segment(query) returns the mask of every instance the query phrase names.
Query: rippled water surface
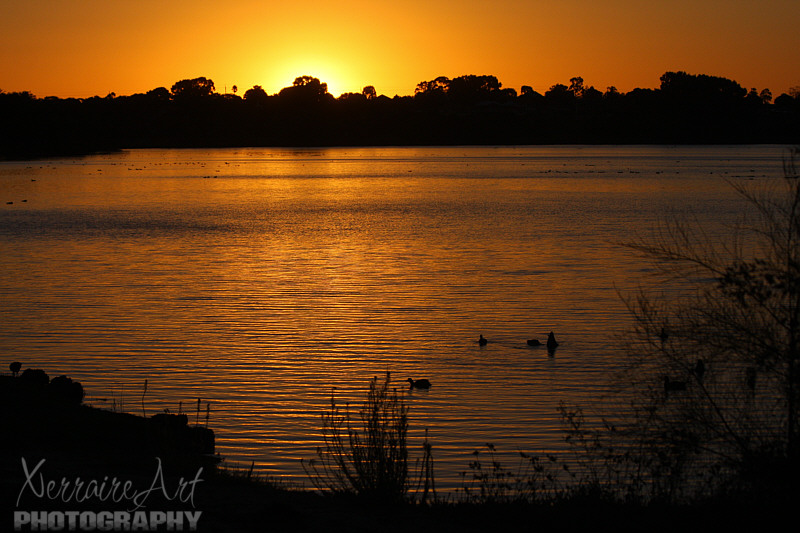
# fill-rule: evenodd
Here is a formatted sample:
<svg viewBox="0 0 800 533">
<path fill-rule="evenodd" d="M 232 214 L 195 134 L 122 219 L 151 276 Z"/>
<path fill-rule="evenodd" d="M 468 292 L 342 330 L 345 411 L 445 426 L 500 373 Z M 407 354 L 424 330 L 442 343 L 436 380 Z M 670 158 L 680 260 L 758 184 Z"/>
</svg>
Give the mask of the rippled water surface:
<svg viewBox="0 0 800 533">
<path fill-rule="evenodd" d="M 743 213 L 743 204 L 726 181 L 765 181 L 781 175 L 782 147 L 565 147 L 441 148 L 140 150 L 76 159 L 0 163 L 0 349 L 3 359 L 80 379 L 95 405 L 138 412 L 145 378 L 147 414 L 180 407 L 196 419 L 197 398 L 210 407 L 209 425 L 216 431 L 219 453 L 273 475 L 304 481 L 299 458 L 311 458 L 320 442 L 320 418 L 333 390 L 340 401 L 358 402 L 371 377 L 389 371 L 401 390 L 407 377 L 431 379 L 431 390 L 409 392 L 413 447 L 426 427 L 434 446 L 438 483 L 453 486 L 471 458 L 470 452 L 490 441 L 503 451 L 563 449 L 558 402 L 595 406 L 609 389 L 609 373 L 621 360 L 615 337 L 630 324 L 620 296 L 647 282 L 648 263 L 615 243 L 647 235 L 665 218 L 693 216 L 715 238 L 724 239 Z M 528 348 L 526 338 L 545 339 L 551 329 L 562 344 L 550 358 L 544 348 Z M 481 333 L 491 341 L 485 348 L 474 342 Z"/>
</svg>

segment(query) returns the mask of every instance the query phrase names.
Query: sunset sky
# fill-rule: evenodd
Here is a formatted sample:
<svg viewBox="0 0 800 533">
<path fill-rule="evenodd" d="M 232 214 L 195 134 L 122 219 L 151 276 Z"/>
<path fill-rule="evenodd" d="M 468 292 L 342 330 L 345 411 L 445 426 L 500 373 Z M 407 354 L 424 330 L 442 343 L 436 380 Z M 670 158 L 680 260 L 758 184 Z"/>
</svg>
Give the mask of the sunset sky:
<svg viewBox="0 0 800 533">
<path fill-rule="evenodd" d="M 477 0 L 319 1 L 97 0 L 4 0 L 0 9 L 0 89 L 7 92 L 29 90 L 37 96 L 86 97 L 111 93 L 126 95 L 171 85 L 178 80 L 203 76 L 213 79 L 218 93 L 237 85 L 240 94 L 257 83 L 271 94 L 292 83 L 296 76 L 312 75 L 328 83 L 330 93 L 359 92 L 367 84 L 388 96 L 412 94 L 417 83 L 444 75 L 493 74 L 507 87 L 531 86 L 540 93 L 577 75 L 601 91 L 612 85 L 625 92 L 637 87 L 658 87 L 660 75 L 670 70 L 732 78 L 746 88 L 770 88 L 775 96 L 800 84 L 800 1 L 794 0 Z"/>
</svg>

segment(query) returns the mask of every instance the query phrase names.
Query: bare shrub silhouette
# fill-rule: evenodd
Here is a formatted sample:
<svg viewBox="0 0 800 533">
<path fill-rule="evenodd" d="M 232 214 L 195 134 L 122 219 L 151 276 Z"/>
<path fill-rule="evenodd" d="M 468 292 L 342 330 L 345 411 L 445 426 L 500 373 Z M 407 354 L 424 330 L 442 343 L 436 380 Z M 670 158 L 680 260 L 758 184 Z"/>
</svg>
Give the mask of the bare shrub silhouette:
<svg viewBox="0 0 800 533">
<path fill-rule="evenodd" d="M 664 280 L 691 287 L 679 293 L 644 291 L 626 301 L 636 324 L 625 348 L 630 356 L 618 382 L 629 403 L 621 414 L 591 429 L 579 409 L 562 408 L 570 439 L 582 453 L 593 486 L 611 488 L 626 498 L 675 501 L 725 493 L 764 495 L 797 491 L 800 460 L 798 426 L 800 327 L 800 179 L 796 165 L 800 152 L 795 148 L 784 162 L 784 178 L 759 188 L 740 182 L 730 184 L 752 208 L 754 220 L 740 226 L 732 243 L 713 242 L 700 228 L 681 222 L 671 222 L 655 241 L 640 241 L 624 245 L 652 260 Z"/>
<path fill-rule="evenodd" d="M 408 420 L 408 408 L 396 390 L 390 390 L 390 375 L 387 371 L 385 379 L 380 382 L 376 376 L 370 382 L 365 401 L 359 412 L 360 428 L 355 427 L 349 413 L 349 406 L 340 409 L 332 394 L 330 409 L 322 415 L 322 431 L 324 445 L 317 449 L 317 457 L 307 462 L 303 460 L 303 467 L 315 488 L 323 492 L 353 495 L 370 500 L 385 502 L 399 502 L 418 497 L 420 502 L 425 503 L 430 494 L 435 495 L 431 447 L 426 437 L 423 447 L 423 457 L 418 463 L 418 472 L 416 476 L 409 472 L 409 460 L 407 444 Z M 410 489 L 414 489 L 414 496 L 410 495 Z"/>
<path fill-rule="evenodd" d="M 463 502 L 482 504 L 509 504 L 518 503 L 551 502 L 567 494 L 567 479 L 574 477 L 565 463 L 559 463 L 558 458 L 551 454 L 533 454 L 520 451 L 517 465 L 511 468 L 504 466 L 499 459 L 494 445 L 488 442 L 482 449 L 473 451 L 474 460 L 469 463 L 469 473 L 462 472 L 462 485 L 458 491 Z M 560 470 L 568 474 L 567 478 L 561 474 Z M 481 461 L 481 455 L 487 458 Z"/>
</svg>

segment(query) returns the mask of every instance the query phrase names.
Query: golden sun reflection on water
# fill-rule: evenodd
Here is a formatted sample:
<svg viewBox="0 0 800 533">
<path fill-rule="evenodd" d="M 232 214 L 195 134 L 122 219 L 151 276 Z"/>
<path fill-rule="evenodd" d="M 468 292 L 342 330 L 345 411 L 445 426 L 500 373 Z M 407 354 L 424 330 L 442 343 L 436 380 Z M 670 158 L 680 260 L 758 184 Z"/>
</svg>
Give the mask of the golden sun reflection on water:
<svg viewBox="0 0 800 533">
<path fill-rule="evenodd" d="M 203 424 L 207 403 L 221 454 L 275 475 L 303 481 L 299 458 L 311 458 L 320 441 L 321 415 L 332 395 L 355 410 L 371 377 L 389 371 L 399 390 L 407 390 L 406 377 L 431 379 L 431 390 L 405 392 L 411 411 L 411 444 L 418 449 L 424 428 L 429 428 L 442 488 L 455 486 L 473 450 L 491 441 L 512 461 L 517 450 L 564 450 L 558 406 L 562 400 L 599 408 L 619 357 L 615 335 L 628 324 L 620 294 L 647 282 L 648 265 L 614 243 L 647 233 L 668 213 L 698 212 L 712 234 L 740 216 L 740 204 L 722 179 L 758 179 L 780 174 L 780 147 L 695 148 L 623 147 L 453 148 L 290 150 L 141 150 L 40 165 L 0 164 L 0 191 L 29 199 L 0 209 L 1 276 L 0 341 L 5 351 L 28 366 L 44 368 L 51 376 L 67 374 L 84 382 L 93 403 L 139 413 L 143 380 L 148 379 L 147 412 L 181 410 Z M 561 343 L 554 357 L 525 343 L 528 338 L 544 339 L 552 329 Z M 475 341 L 481 333 L 491 341 L 482 348 Z"/>
</svg>

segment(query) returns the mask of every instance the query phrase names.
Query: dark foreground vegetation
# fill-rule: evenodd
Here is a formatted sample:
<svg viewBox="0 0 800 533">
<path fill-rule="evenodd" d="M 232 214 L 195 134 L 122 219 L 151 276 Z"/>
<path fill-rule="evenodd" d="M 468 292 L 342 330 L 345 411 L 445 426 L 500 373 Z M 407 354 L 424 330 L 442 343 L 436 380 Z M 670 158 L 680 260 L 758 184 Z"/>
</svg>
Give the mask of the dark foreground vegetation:
<svg viewBox="0 0 800 533">
<path fill-rule="evenodd" d="M 555 84 L 543 95 L 524 85 L 520 92 L 503 86 L 494 75 L 469 75 L 452 78 L 442 77 L 419 83 L 413 96 L 383 96 L 369 85 L 360 93 L 346 93 L 336 98 L 327 92 L 326 84 L 311 76 L 298 77 L 292 85 L 271 96 L 256 85 L 241 95 L 216 92 L 213 81 L 203 77 L 178 81 L 169 90 L 161 86 L 143 94 L 76 99 L 38 98 L 28 92 L 0 94 L 0 116 L 4 117 L 0 137 L 0 158 L 27 158 L 46 155 L 65 155 L 126 148 L 172 147 L 433 145 L 528 144 L 564 143 L 649 144 L 800 143 L 800 91 L 796 88 L 773 99 L 770 89 L 745 89 L 731 79 L 669 71 L 662 76 L 658 89 L 636 89 L 624 94 L 610 86 L 603 92 L 585 84 L 581 77 L 571 78 L 569 85 Z"/>
<path fill-rule="evenodd" d="M 624 486 L 583 475 L 559 476 L 567 461 L 523 455 L 520 469 L 497 463 L 492 445 L 474 453 L 460 492 L 445 496 L 436 493 L 433 466 L 433 447 L 426 441 L 419 451 L 407 445 L 408 411 L 400 394 L 389 388 L 390 380 L 373 379 L 356 420 L 332 400 L 330 410 L 323 415 L 323 445 L 307 470 L 315 492 L 259 476 L 247 468 L 219 465 L 207 455 L 213 450 L 213 433 L 197 422 L 199 416 L 157 414 L 149 417 L 95 409 L 82 404 L 83 392 L 80 384 L 62 376 L 45 383 L 44 372 L 31 370 L 23 377 L 0 376 L 4 418 L 4 435 L 0 445 L 0 521 L 4 530 L 10 530 L 14 511 L 81 512 L 130 511 L 138 505 L 134 498 L 103 499 L 94 494 L 84 500 L 69 495 L 77 483 L 130 481 L 135 493 L 155 487 L 142 508 L 147 511 L 199 511 L 198 532 L 396 532 L 571 531 L 644 531 L 773 530 L 790 520 L 796 493 L 761 495 L 747 492 L 713 496 L 687 501 L 666 498 L 634 499 L 625 496 Z M 178 493 L 177 488 L 198 478 L 195 489 Z M 37 493 L 52 481 L 54 489 Z M 34 529 L 25 524 L 20 531 L 61 529 Z M 165 524 L 153 530 L 169 530 Z"/>
</svg>

